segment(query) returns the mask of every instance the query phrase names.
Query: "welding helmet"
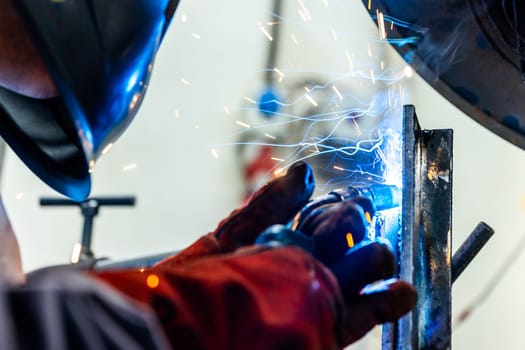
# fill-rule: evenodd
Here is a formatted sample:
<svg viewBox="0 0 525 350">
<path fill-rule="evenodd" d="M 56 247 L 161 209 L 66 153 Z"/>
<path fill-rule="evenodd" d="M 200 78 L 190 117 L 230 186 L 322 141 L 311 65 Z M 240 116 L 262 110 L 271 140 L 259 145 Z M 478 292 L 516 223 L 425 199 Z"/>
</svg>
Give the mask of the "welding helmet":
<svg viewBox="0 0 525 350">
<path fill-rule="evenodd" d="M 15 0 L 15 4 L 31 35 L 57 87 L 60 97 L 43 100 L 34 99 L 0 88 L 0 134 L 13 150 L 34 173 L 54 189 L 72 199 L 80 201 L 88 197 L 91 187 L 90 170 L 99 154 L 125 130 L 137 112 L 145 93 L 152 70 L 154 58 L 177 5 L 178 0 L 73 0 L 61 1 L 39 0 Z"/>
<path fill-rule="evenodd" d="M 384 28 L 388 39 L 398 52 L 425 80 L 454 105 L 488 129 L 525 150 L 525 3 L 521 0 L 450 0 L 445 1 L 425 0 L 362 0 L 374 19 L 384 18 Z"/>
</svg>

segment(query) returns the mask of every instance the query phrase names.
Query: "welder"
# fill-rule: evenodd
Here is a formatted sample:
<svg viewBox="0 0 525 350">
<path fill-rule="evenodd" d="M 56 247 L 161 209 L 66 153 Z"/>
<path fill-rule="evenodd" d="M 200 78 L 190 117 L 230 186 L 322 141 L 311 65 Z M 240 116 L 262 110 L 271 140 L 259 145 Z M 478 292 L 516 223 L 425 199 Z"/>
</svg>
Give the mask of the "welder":
<svg viewBox="0 0 525 350">
<path fill-rule="evenodd" d="M 308 201 L 315 185 L 311 170 L 304 162 L 290 168 L 285 176 L 275 179 L 257 192 L 245 206 L 234 211 L 211 232 L 180 253 L 146 269 L 97 272 L 67 267 L 53 267 L 23 275 L 15 237 L 3 210 L 0 240 L 0 349 L 7 349 L 286 349 L 338 349 L 357 340 L 377 324 L 397 320 L 415 305 L 416 293 L 408 283 L 391 278 L 394 273 L 394 259 L 388 245 L 377 242 L 363 243 L 337 261 L 328 263 L 316 259 L 301 248 L 254 245 L 257 236 L 270 225 L 288 223 Z M 115 140 L 132 120 L 144 96 L 155 55 L 177 5 L 177 0 L 0 0 L 0 134 L 13 150 L 34 173 L 54 189 L 76 201 L 88 197 L 91 183 L 89 170 L 104 147 Z M 320 214 L 302 233 L 313 236 L 354 233 L 362 238 L 374 205 L 361 197 L 336 204 Z M 363 292 L 364 286 L 382 280 L 380 285 Z"/>
</svg>

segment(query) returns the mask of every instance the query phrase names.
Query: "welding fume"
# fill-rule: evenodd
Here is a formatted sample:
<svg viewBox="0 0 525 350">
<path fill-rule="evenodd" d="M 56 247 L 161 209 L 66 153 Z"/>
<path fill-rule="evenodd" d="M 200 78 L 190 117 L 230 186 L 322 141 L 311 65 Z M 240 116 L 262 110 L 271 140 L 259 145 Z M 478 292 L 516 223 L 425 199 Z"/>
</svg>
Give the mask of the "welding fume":
<svg viewBox="0 0 525 350">
<path fill-rule="evenodd" d="M 316 5 L 304 0 L 295 2 L 269 1 L 267 17 L 254 26 L 265 41 L 265 63 L 258 93 L 242 98 L 251 107 L 240 108 L 234 150 L 243 166 L 244 201 L 210 231 L 182 249 L 153 258 L 117 262 L 105 261 L 91 251 L 91 220 L 78 253 L 84 258 L 73 263 L 24 272 L 16 234 L 8 218 L 9 207 L 0 202 L 0 318 L 0 349 L 342 349 L 359 341 L 378 325 L 383 325 L 382 349 L 450 349 L 451 285 L 492 233 L 485 225 L 451 258 L 452 163 L 452 131 L 421 129 L 413 106 L 405 104 L 404 79 L 415 71 L 461 110 L 498 135 L 522 148 L 523 142 L 523 80 L 522 33 L 525 10 L 517 1 L 502 2 L 486 0 L 446 2 L 354 1 L 378 35 L 372 42 L 353 37 L 363 47 L 355 51 L 343 45 L 339 56 L 347 65 L 345 73 L 318 74 L 299 67 L 286 67 L 281 56 L 307 39 L 298 30 L 322 32 L 339 44 L 353 34 L 312 24 L 316 7 L 346 9 L 347 4 L 325 0 Z M 169 43 L 167 37 L 198 15 L 179 11 L 186 5 L 176 0 L 63 0 L 0 0 L 0 133 L 6 144 L 37 178 L 62 197 L 47 203 L 78 206 L 93 221 L 100 205 L 117 202 L 92 195 L 95 163 L 125 134 L 153 90 L 156 59 Z M 390 70 L 382 52 L 392 45 L 410 66 Z M 479 79 L 496 81 L 501 88 L 495 90 L 482 83 Z M 185 86 L 192 85 L 184 77 L 179 80 Z M 227 116 L 231 115 L 230 107 L 222 106 Z M 184 50 L 191 56 L 192 46 Z"/>
</svg>

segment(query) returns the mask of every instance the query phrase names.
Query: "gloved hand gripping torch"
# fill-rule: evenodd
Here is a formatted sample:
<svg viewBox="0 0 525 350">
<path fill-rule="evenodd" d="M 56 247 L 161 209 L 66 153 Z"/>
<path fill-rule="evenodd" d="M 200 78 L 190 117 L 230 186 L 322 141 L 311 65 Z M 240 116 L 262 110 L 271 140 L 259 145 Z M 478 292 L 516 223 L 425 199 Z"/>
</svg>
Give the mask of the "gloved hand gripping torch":
<svg viewBox="0 0 525 350">
<path fill-rule="evenodd" d="M 367 238 L 364 230 L 359 230 L 342 234 L 340 232 L 316 235 L 311 235 L 311 227 L 317 225 L 317 221 L 322 213 L 329 210 L 339 203 L 352 201 L 355 209 L 351 215 L 359 215 L 354 220 L 361 220 L 369 224 L 377 211 L 382 211 L 398 207 L 401 203 L 402 196 L 401 189 L 392 185 L 377 184 L 365 187 L 348 187 L 332 191 L 323 196 L 314 199 L 307 204 L 289 225 L 274 225 L 265 230 L 256 240 L 256 244 L 275 246 L 293 245 L 301 247 L 324 262 L 330 264 L 338 260 L 348 253 L 350 249 L 359 244 Z"/>
</svg>

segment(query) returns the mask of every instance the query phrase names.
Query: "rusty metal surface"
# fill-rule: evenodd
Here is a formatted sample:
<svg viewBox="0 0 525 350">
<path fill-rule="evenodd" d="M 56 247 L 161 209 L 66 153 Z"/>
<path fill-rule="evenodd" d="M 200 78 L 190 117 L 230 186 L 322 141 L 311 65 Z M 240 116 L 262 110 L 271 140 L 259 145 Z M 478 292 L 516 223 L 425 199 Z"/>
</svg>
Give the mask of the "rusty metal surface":
<svg viewBox="0 0 525 350">
<path fill-rule="evenodd" d="M 395 324 L 386 325 L 383 330 L 383 350 L 440 349 L 450 349 L 451 321 L 451 278 L 450 271 L 452 214 L 452 143 L 453 135 L 451 130 L 421 130 L 413 106 L 404 106 L 404 136 L 402 226 L 399 236 L 389 238 L 398 251 L 398 273 L 400 277 L 412 283 L 418 291 L 419 295 L 418 303 L 413 311 Z"/>
</svg>

